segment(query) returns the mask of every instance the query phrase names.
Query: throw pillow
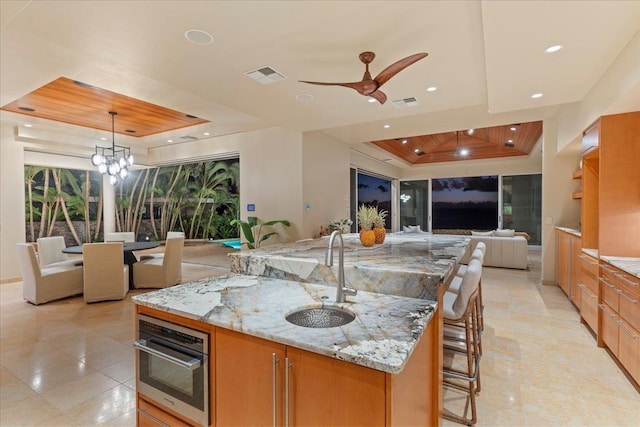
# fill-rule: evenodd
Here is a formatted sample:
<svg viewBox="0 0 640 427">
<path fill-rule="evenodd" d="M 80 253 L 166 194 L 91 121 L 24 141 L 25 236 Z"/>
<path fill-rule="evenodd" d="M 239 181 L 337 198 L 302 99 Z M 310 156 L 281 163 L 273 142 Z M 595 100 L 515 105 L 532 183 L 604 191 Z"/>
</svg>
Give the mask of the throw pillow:
<svg viewBox="0 0 640 427">
<path fill-rule="evenodd" d="M 403 231 L 406 233 L 420 233 L 421 231 L 420 225 L 415 225 L 417 226 L 403 226 Z"/>
<path fill-rule="evenodd" d="M 471 235 L 474 236 L 492 236 L 494 235 L 494 231 L 488 231 L 484 232 L 476 231 L 471 231 Z"/>
<path fill-rule="evenodd" d="M 494 235 L 497 237 L 514 237 L 515 235 L 515 230 L 511 229 L 498 229 L 494 231 Z"/>
</svg>

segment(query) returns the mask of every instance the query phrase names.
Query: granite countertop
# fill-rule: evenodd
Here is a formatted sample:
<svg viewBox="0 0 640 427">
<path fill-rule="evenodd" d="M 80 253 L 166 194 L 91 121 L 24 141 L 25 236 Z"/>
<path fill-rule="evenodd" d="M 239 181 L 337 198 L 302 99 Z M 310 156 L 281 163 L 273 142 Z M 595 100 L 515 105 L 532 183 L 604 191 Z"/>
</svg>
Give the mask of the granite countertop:
<svg viewBox="0 0 640 427">
<path fill-rule="evenodd" d="M 348 302 L 338 305 L 352 311 L 358 317 L 346 326 L 327 328 L 307 328 L 294 325 L 285 320 L 285 315 L 301 307 L 322 304 L 333 304 L 335 300 L 335 287 L 262 277 L 242 275 L 231 275 L 196 281 L 135 296 L 131 299 L 134 303 L 243 333 L 389 373 L 398 373 L 402 371 L 425 327 L 432 318 L 438 303 L 433 301 L 359 291 L 357 295 L 347 297 Z"/>
<path fill-rule="evenodd" d="M 599 258 L 622 270 L 631 275 L 636 277 L 640 279 L 640 258 L 630 257 L 626 257 L 604 256 L 604 255 Z"/>
<path fill-rule="evenodd" d="M 555 228 L 557 229 L 576 236 L 579 237 L 581 237 L 581 231 L 575 228 L 570 227 L 556 226 Z"/>
<path fill-rule="evenodd" d="M 431 300 L 437 300 L 438 285 L 449 279 L 455 270 L 455 266 L 463 256 L 470 242 L 470 236 L 418 234 L 387 234 L 385 242 L 368 248 L 360 243 L 358 234 L 343 234 L 344 244 L 344 268 L 346 285 L 359 290 Z M 334 243 L 334 267 L 326 267 L 325 262 L 329 238 L 322 238 L 237 252 L 229 254 L 232 272 L 334 286 L 337 282 L 338 264 L 338 244 Z"/>
<path fill-rule="evenodd" d="M 584 248 L 582 248 L 582 252 L 594 258 L 599 259 L 598 249 Z"/>
</svg>

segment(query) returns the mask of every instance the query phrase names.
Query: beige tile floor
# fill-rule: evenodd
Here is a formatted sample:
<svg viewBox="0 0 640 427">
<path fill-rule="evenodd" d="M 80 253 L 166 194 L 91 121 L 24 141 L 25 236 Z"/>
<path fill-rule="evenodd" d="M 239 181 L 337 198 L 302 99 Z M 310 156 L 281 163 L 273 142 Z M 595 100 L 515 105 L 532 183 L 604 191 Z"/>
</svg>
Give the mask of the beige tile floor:
<svg viewBox="0 0 640 427">
<path fill-rule="evenodd" d="M 540 277 L 539 252 L 531 251 L 531 270 L 525 271 L 486 268 L 483 273 L 483 291 L 485 310 L 484 354 L 481 365 L 482 391 L 478 397 L 479 426 L 637 426 L 640 419 L 640 396 L 605 351 L 596 347 L 593 337 L 580 322 L 577 312 L 558 288 L 539 285 Z M 135 390 L 132 342 L 133 338 L 133 310 L 130 297 L 143 291 L 132 291 L 124 301 L 85 304 L 81 297 L 70 298 L 36 307 L 21 300 L 21 283 L 0 284 L 0 426 L 135 426 Z M 185 248 L 183 281 L 228 273 L 226 251 L 215 245 Z M 445 391 L 445 407 L 456 410 L 465 400 L 454 392 Z M 459 425 L 445 420 L 443 426 Z"/>
</svg>

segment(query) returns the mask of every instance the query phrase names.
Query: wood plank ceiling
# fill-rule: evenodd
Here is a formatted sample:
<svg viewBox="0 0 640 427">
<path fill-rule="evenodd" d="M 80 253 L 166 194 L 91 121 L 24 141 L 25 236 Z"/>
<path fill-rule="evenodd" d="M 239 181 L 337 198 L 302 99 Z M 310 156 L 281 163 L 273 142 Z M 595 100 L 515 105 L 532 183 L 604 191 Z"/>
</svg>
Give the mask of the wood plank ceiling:
<svg viewBox="0 0 640 427">
<path fill-rule="evenodd" d="M 138 137 L 142 137 L 209 122 L 207 120 L 129 97 L 64 77 L 61 77 L 2 107 L 3 110 L 64 123 L 112 132 L 112 121 L 109 112 L 114 110 L 117 114 L 115 121 L 115 133 Z"/>
<path fill-rule="evenodd" d="M 461 130 L 428 135 L 420 135 L 411 137 L 372 141 L 373 144 L 385 150 L 410 164 L 414 165 L 441 162 L 522 156 L 529 155 L 542 133 L 542 121 L 519 123 L 485 128 Z"/>
</svg>

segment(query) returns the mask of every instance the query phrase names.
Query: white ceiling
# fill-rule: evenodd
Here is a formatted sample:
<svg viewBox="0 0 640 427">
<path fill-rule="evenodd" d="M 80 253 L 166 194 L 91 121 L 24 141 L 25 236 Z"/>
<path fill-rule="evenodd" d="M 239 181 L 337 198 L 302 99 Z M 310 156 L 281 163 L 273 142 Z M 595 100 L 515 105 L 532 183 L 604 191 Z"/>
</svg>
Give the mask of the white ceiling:
<svg viewBox="0 0 640 427">
<path fill-rule="evenodd" d="M 366 141 L 527 121 L 540 120 L 563 104 L 581 101 L 636 32 L 640 30 L 640 1 L 152 1 L 2 1 L 1 9 L 0 105 L 6 104 L 62 76 L 210 120 L 209 124 L 188 131 L 189 135 L 208 131 L 215 136 L 279 125 L 301 131 L 322 130 L 364 151 L 375 152 Z M 430 55 L 398 74 L 381 88 L 390 99 L 386 104 L 372 104 L 349 88 L 305 85 L 297 80 L 344 82 L 361 80 L 364 69 L 358 53 L 369 50 L 377 54 L 370 68 L 373 76 L 395 61 L 421 51 Z M 283 81 L 263 86 L 243 74 L 268 65 L 288 78 Z M 202 29 L 215 36 L 212 45 L 194 45 L 183 36 L 188 29 Z M 164 145 L 175 133 L 143 138 L 133 143 L 145 147 Z M 89 136 L 93 131 L 42 121 L 37 125 Z M 416 96 L 420 106 L 396 109 L 391 100 Z M 34 120 L 17 114 L 2 115 L 18 124 Z M 554 54 L 545 54 L 544 49 L 559 42 L 565 48 Z M 312 101 L 296 101 L 298 94 L 312 94 Z M 545 94 L 541 99 L 530 98 L 537 91 Z M 426 92 L 428 86 L 437 86 L 437 92 Z"/>
</svg>

